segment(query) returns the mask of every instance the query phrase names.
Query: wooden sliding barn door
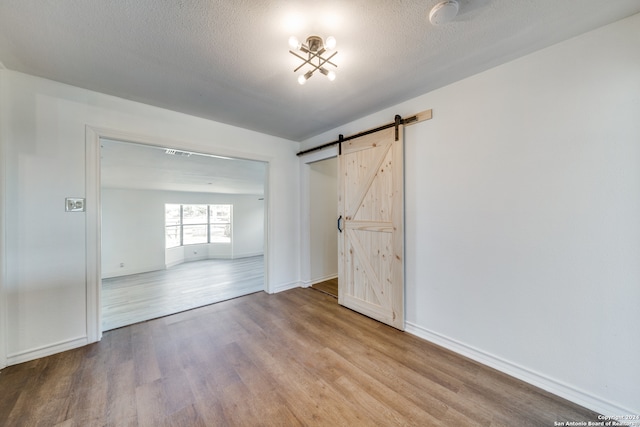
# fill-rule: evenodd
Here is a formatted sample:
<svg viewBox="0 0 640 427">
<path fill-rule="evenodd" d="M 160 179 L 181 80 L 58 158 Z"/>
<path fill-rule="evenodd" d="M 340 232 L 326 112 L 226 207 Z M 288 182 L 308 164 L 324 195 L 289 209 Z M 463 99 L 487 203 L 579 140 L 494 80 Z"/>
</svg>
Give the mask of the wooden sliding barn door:
<svg viewBox="0 0 640 427">
<path fill-rule="evenodd" d="M 349 308 L 404 331 L 404 249 L 403 154 L 403 126 L 397 126 L 343 142 L 339 162 L 339 216 L 338 222 L 339 234 L 339 303 Z M 399 136 L 396 142 L 396 128 Z"/>
</svg>

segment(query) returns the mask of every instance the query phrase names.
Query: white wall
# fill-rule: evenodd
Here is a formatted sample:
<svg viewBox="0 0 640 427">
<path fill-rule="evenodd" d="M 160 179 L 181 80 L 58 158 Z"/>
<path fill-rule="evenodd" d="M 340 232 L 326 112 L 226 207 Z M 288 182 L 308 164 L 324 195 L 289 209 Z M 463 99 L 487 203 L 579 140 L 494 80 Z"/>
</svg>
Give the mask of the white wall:
<svg viewBox="0 0 640 427">
<path fill-rule="evenodd" d="M 264 230 L 264 201 L 258 200 L 263 196 L 175 192 L 176 191 L 151 191 L 103 188 L 101 192 L 102 208 L 102 277 L 106 278 L 158 270 L 183 262 L 212 258 L 239 258 L 263 254 Z M 182 249 L 172 248 L 165 257 L 165 228 L 164 207 L 165 203 L 233 204 L 233 212 L 232 243 L 215 243 L 204 245 L 190 245 Z"/>
<path fill-rule="evenodd" d="M 337 208 L 338 204 L 337 189 L 337 159 L 336 157 L 309 164 L 310 222 L 312 226 L 310 230 L 310 264 L 311 284 L 337 277 L 338 273 L 337 228 Z"/>
<path fill-rule="evenodd" d="M 104 278 L 164 269 L 165 265 L 164 204 L 163 192 L 101 188 L 101 259 L 101 271 Z M 121 262 L 124 266 L 120 267 Z"/>
<path fill-rule="evenodd" d="M 260 200 L 261 197 L 253 195 L 251 196 L 237 196 L 232 200 L 233 206 L 233 211 L 232 244 L 233 251 L 231 255 L 234 258 L 239 258 L 260 255 L 264 253 L 264 200 Z"/>
<path fill-rule="evenodd" d="M 433 119 L 406 129 L 406 318 L 409 331 L 519 377 L 590 408 L 609 414 L 640 413 L 640 309 L 640 15 L 636 15 L 377 113 L 304 142 L 304 149 L 391 121 L 395 114 L 406 116 L 432 107 Z"/>
<path fill-rule="evenodd" d="M 91 165 L 86 162 L 85 146 L 88 129 L 102 129 L 170 142 L 175 148 L 268 162 L 268 218 L 267 279 L 270 292 L 299 285 L 299 245 L 296 233 L 290 233 L 291 228 L 297 231 L 300 217 L 299 186 L 298 143 L 57 83 L 7 70 L 0 70 L 0 84 L 3 109 L 0 125 L 5 166 L 2 170 L 3 206 L 12 206 L 3 210 L 6 232 L 4 238 L 2 287 L 7 303 L 5 328 L 7 363 L 12 364 L 82 345 L 89 341 L 88 324 L 87 284 L 88 246 L 87 220 L 97 212 L 69 213 L 64 212 L 64 197 L 83 197 L 87 192 L 86 183 Z"/>
</svg>

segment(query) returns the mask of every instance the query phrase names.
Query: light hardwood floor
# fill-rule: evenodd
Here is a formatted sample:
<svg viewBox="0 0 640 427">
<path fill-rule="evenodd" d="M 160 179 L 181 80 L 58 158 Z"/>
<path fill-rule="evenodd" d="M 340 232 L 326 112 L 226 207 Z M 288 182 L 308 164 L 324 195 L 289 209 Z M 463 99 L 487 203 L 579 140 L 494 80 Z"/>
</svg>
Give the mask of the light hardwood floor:
<svg viewBox="0 0 640 427">
<path fill-rule="evenodd" d="M 296 426 L 303 425 L 320 426 L 553 426 L 556 421 L 595 421 L 597 414 L 411 335 L 399 331 L 339 306 L 333 297 L 310 289 L 298 288 L 272 295 L 261 292 L 107 332 L 99 343 L 7 368 L 0 372 L 0 425 L 5 426 Z"/>
<path fill-rule="evenodd" d="M 264 256 L 256 256 L 231 260 L 212 259 L 185 263 L 163 270 L 106 279 L 102 280 L 102 326 L 104 331 L 179 312 L 259 291 L 264 290 Z"/>
</svg>

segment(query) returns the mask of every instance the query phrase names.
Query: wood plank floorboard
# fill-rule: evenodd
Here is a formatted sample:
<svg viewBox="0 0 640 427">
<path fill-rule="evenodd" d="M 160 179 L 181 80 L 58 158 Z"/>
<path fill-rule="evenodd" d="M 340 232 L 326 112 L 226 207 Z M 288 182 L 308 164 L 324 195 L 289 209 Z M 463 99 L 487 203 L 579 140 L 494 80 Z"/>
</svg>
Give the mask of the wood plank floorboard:
<svg viewBox="0 0 640 427">
<path fill-rule="evenodd" d="M 231 260 L 213 259 L 184 263 L 167 269 L 118 277 L 103 279 L 101 300 L 102 308 L 102 327 L 105 331 L 191 309 L 264 290 L 264 256 L 257 256 Z"/>
<path fill-rule="evenodd" d="M 596 413 L 423 340 L 380 323 L 338 305 L 332 296 L 309 289 L 298 288 L 272 295 L 261 292 L 105 332 L 101 342 L 73 350 L 6 368 L 0 372 L 0 426 L 252 426 L 256 425 L 299 426 L 553 426 L 556 421 L 598 421 Z"/>
<path fill-rule="evenodd" d="M 318 283 L 311 286 L 314 290 L 317 290 L 328 294 L 338 299 L 338 278 L 333 278 L 335 279 L 331 279 Z"/>
</svg>

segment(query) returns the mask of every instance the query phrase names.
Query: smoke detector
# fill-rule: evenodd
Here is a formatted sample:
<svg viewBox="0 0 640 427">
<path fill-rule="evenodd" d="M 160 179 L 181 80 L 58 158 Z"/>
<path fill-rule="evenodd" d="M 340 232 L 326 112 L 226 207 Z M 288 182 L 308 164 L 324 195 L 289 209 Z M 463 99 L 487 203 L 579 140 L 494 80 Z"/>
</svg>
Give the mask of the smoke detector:
<svg viewBox="0 0 640 427">
<path fill-rule="evenodd" d="M 431 10 L 429 14 L 429 19 L 432 25 L 441 25 L 449 22 L 455 18 L 458 12 L 459 6 L 457 0 L 446 0 L 448 1 L 443 1 L 435 5 Z"/>
</svg>

